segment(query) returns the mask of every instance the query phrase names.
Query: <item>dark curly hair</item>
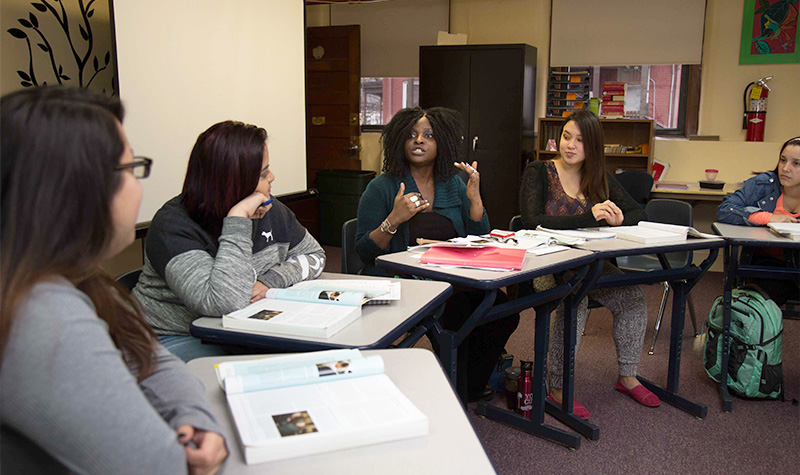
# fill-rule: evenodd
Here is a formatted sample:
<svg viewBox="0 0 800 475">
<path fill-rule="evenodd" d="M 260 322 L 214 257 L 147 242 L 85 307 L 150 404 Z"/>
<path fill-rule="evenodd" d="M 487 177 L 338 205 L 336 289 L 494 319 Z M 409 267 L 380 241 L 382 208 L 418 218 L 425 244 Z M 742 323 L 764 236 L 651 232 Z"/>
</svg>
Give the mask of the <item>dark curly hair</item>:
<svg viewBox="0 0 800 475">
<path fill-rule="evenodd" d="M 381 136 L 381 141 L 384 157 L 382 172 L 390 174 L 395 177 L 400 178 L 408 173 L 409 169 L 408 162 L 405 155 L 405 142 L 410 138 L 413 125 L 423 117 L 427 117 L 433 130 L 433 134 L 437 147 L 437 154 L 434 165 L 434 179 L 439 180 L 444 180 L 455 174 L 457 170 L 451 163 L 458 161 L 463 161 L 462 152 L 463 134 L 465 126 L 460 113 L 454 110 L 442 107 L 434 107 L 427 109 L 415 107 L 402 109 L 395 114 L 389 123 L 385 127 Z"/>
</svg>

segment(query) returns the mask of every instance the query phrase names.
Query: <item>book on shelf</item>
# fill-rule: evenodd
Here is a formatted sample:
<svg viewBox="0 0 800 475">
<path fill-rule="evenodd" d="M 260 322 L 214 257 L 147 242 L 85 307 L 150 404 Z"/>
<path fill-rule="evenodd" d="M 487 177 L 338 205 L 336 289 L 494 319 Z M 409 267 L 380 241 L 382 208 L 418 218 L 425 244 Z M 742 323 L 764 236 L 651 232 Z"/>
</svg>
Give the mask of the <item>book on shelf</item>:
<svg viewBox="0 0 800 475">
<path fill-rule="evenodd" d="M 780 236 L 785 237 L 791 239 L 795 241 L 800 241 L 800 223 L 768 223 L 768 228 L 774 233 Z"/>
<path fill-rule="evenodd" d="M 385 373 L 381 356 L 364 356 L 356 349 L 343 349 L 251 360 L 218 363 L 215 367 L 218 380 L 225 394 L 248 465 L 306 456 L 428 435 L 428 418 L 402 393 Z"/>
<path fill-rule="evenodd" d="M 492 246 L 478 248 L 472 247 L 463 248 L 433 247 L 427 250 L 420 258 L 420 263 L 442 266 L 464 267 L 494 270 L 521 270 L 525 260 L 526 250 Z"/>
<path fill-rule="evenodd" d="M 399 282 L 386 281 L 386 283 L 360 284 L 358 280 L 348 281 L 328 281 L 324 279 L 301 283 L 286 289 L 268 289 L 265 298 L 255 302 L 242 309 L 222 316 L 222 327 L 281 336 L 328 338 L 340 331 L 361 315 L 361 306 L 366 303 L 383 303 L 400 298 Z M 361 282 L 373 282 L 367 280 Z"/>
</svg>

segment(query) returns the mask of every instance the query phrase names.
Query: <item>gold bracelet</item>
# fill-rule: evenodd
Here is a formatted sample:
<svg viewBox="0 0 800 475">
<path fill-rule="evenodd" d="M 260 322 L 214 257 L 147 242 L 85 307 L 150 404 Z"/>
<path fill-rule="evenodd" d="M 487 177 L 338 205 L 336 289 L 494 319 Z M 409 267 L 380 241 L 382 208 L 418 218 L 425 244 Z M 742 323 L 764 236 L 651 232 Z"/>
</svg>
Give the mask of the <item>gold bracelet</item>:
<svg viewBox="0 0 800 475">
<path fill-rule="evenodd" d="M 385 219 L 381 224 L 379 229 L 383 232 L 394 235 L 396 233 L 397 229 L 393 231 L 390 229 L 392 225 L 391 224 L 388 220 L 389 219 Z"/>
</svg>

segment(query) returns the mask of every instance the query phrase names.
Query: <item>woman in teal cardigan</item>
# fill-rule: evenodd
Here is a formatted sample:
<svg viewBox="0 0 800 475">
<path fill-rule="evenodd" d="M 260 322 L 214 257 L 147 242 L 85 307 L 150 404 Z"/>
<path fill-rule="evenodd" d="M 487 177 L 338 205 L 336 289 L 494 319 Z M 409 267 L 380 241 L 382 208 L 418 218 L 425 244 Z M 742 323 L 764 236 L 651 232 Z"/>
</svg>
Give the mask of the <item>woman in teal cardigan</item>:
<svg viewBox="0 0 800 475">
<path fill-rule="evenodd" d="M 375 258 L 381 255 L 405 250 L 410 245 L 415 245 L 417 238 L 444 240 L 469 234 L 486 234 L 491 230 L 479 191 L 480 178 L 477 161 L 469 164 L 459 160 L 464 128 L 460 114 L 454 110 L 437 107 L 425 110 L 417 107 L 399 110 L 385 128 L 381 137 L 384 159 L 382 174 L 369 183 L 359 203 L 356 249 L 365 265 L 363 274 L 387 276 L 385 272 L 373 265 Z M 458 384 L 460 395 L 466 390 L 468 400 L 474 400 L 486 394 L 485 384 L 508 338 L 517 327 L 519 316 L 515 314 L 476 328 L 460 347 Z M 483 298 L 481 293 L 456 292 L 447 303 L 441 322 L 445 329 L 457 330 Z M 457 174 L 458 168 L 470 176 L 466 184 Z M 505 294 L 498 293 L 498 303 L 505 300 Z"/>
</svg>

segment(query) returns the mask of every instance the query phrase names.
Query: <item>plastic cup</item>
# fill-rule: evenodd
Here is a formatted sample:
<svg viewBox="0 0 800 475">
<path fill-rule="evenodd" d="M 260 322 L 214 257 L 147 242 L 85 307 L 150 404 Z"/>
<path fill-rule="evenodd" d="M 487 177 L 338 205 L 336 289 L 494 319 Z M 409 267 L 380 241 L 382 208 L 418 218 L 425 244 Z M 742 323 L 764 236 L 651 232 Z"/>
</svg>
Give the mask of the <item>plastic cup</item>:
<svg viewBox="0 0 800 475">
<path fill-rule="evenodd" d="M 705 172 L 706 179 L 709 181 L 715 181 L 718 174 L 718 170 L 716 169 L 706 169 Z"/>
</svg>

